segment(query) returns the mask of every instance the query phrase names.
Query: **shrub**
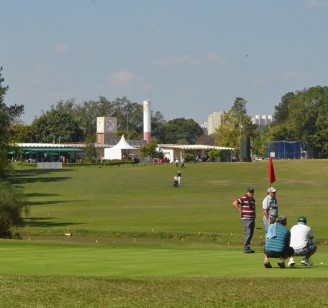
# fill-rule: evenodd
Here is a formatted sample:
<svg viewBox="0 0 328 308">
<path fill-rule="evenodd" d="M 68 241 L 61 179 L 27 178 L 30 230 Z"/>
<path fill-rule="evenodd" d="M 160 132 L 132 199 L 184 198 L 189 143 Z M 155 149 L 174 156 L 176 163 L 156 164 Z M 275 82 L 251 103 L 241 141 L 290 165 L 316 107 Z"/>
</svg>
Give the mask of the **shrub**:
<svg viewBox="0 0 328 308">
<path fill-rule="evenodd" d="M 18 225 L 22 223 L 22 213 L 28 214 L 29 210 L 26 200 L 23 194 L 17 189 L 12 185 L 7 182 L 3 181 L 0 184 L 0 192 L 1 196 L 0 201 L 0 237 L 5 238 L 11 238 L 11 226 Z"/>
</svg>

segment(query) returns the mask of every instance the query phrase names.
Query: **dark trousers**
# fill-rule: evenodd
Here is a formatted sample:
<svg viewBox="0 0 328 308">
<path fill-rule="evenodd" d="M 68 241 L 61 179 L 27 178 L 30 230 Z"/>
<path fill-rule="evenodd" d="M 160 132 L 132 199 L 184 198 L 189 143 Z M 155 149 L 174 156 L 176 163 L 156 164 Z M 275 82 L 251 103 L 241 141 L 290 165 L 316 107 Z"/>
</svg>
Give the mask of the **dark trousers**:
<svg viewBox="0 0 328 308">
<path fill-rule="evenodd" d="M 242 223 L 244 228 L 244 250 L 249 250 L 251 245 L 251 241 L 254 233 L 255 225 L 255 220 L 253 219 L 242 219 Z"/>
<path fill-rule="evenodd" d="M 271 258 L 280 258 L 287 259 L 289 257 L 293 256 L 294 252 L 294 249 L 291 247 L 286 247 L 286 249 L 284 251 L 280 252 L 273 252 L 265 251 L 264 249 L 264 254 Z"/>
</svg>

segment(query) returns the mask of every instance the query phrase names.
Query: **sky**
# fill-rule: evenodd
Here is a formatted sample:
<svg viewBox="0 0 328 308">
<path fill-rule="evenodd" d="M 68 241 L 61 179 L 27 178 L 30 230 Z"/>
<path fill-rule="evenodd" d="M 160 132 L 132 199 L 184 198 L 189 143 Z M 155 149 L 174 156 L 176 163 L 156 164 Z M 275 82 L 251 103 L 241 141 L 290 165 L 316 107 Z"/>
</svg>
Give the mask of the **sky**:
<svg viewBox="0 0 328 308">
<path fill-rule="evenodd" d="M 4 100 L 7 105 L 19 104 L 26 106 L 22 121 L 29 124 L 59 102 L 74 99 L 77 104 L 92 100 L 98 100 L 101 95 L 111 101 L 125 96 L 132 102 L 141 103 L 150 98 L 153 112 L 160 111 L 166 120 L 177 118 L 193 119 L 200 124 L 206 121 L 209 114 L 218 111 L 229 111 L 237 97 L 245 98 L 247 113 L 251 116 L 258 114 L 274 114 L 275 108 L 286 93 L 300 91 L 313 86 L 328 86 L 328 0 L 136 0 L 0 0 L 0 27 L 1 31 L 0 62 L 5 85 L 10 86 Z"/>
</svg>

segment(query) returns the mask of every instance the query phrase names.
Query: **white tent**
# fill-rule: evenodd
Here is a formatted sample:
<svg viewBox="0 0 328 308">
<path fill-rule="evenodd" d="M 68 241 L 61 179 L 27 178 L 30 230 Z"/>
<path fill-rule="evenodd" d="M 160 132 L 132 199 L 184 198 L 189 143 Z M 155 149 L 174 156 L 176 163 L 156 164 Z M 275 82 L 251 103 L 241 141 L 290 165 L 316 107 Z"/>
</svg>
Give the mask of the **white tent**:
<svg viewBox="0 0 328 308">
<path fill-rule="evenodd" d="M 123 158 L 128 158 L 128 156 L 131 152 L 134 153 L 138 153 L 139 151 L 140 150 L 130 145 L 125 139 L 124 135 L 123 134 L 120 140 L 116 145 L 111 148 L 105 148 L 104 151 L 104 159 L 111 159 L 109 160 L 117 159 L 121 160 Z"/>
</svg>

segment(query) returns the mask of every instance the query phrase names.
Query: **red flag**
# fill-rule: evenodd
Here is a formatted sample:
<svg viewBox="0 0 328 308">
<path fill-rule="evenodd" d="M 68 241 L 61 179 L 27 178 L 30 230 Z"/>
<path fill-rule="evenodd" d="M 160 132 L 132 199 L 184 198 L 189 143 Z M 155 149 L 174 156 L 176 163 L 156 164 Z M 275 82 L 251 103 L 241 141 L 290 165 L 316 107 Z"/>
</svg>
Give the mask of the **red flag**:
<svg viewBox="0 0 328 308">
<path fill-rule="evenodd" d="M 270 155 L 268 169 L 268 173 L 270 185 L 270 187 L 272 183 L 275 182 L 276 179 L 275 178 L 274 168 L 273 165 L 272 158 Z"/>
</svg>

